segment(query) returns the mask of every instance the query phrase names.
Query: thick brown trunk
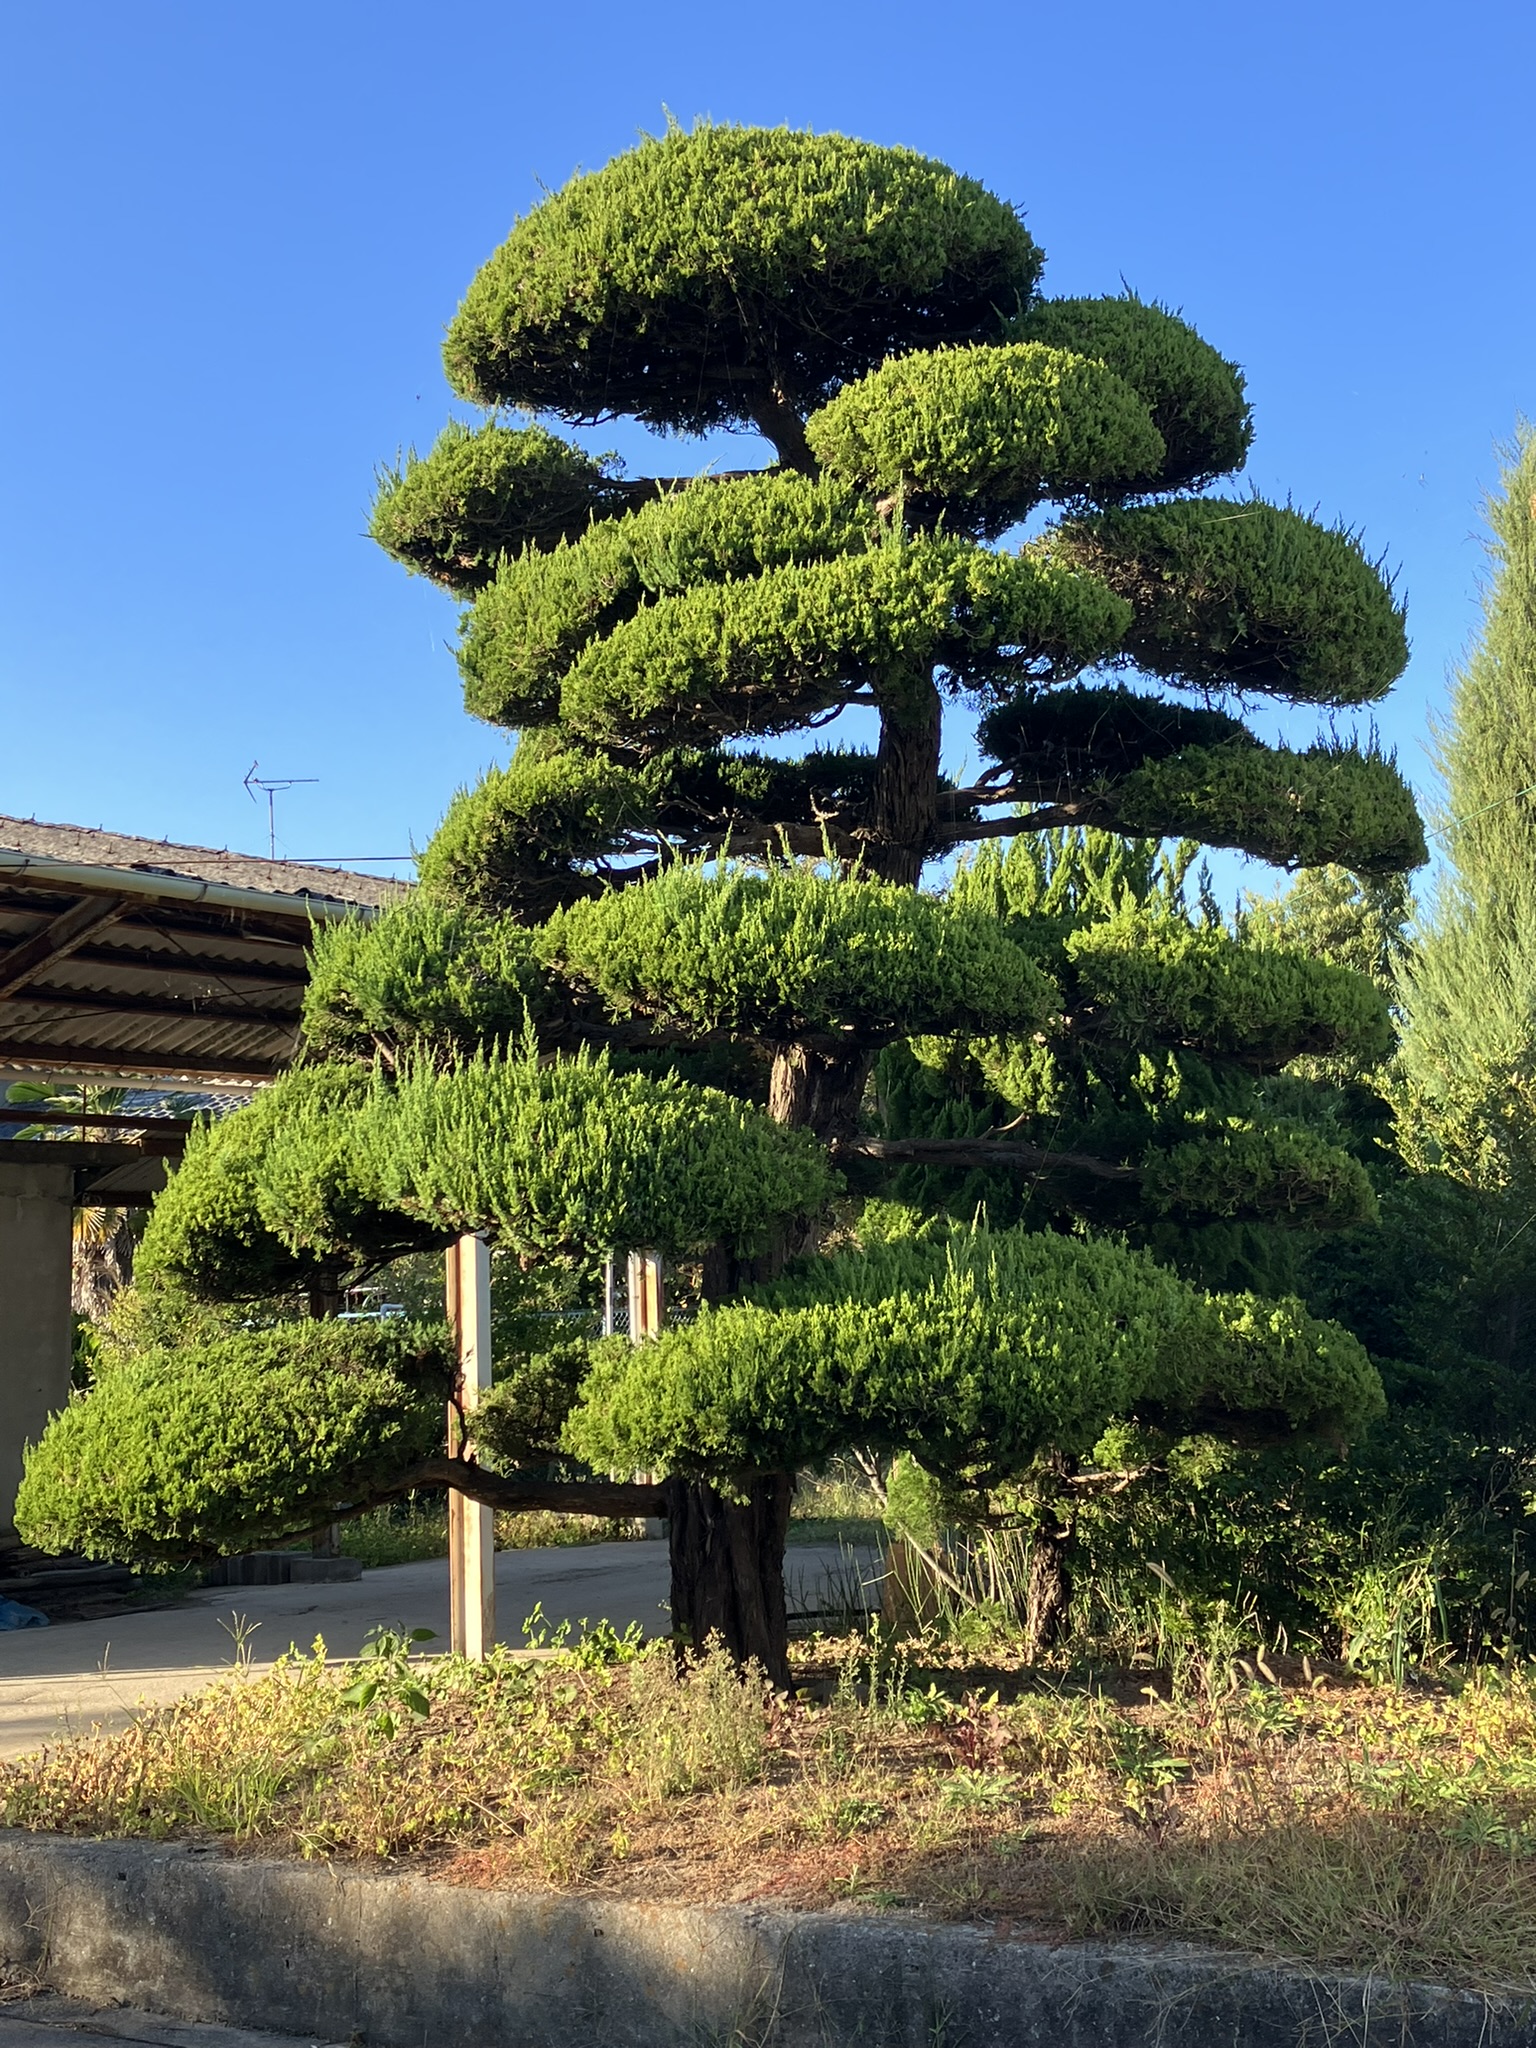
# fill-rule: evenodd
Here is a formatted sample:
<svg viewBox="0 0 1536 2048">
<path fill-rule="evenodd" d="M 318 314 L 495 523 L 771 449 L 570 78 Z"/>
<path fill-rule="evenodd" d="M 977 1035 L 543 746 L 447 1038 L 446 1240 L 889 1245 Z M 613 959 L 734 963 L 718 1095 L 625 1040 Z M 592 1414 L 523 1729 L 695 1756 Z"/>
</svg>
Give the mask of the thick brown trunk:
<svg viewBox="0 0 1536 2048">
<path fill-rule="evenodd" d="M 1030 1552 L 1026 1585 L 1025 1640 L 1026 1657 L 1034 1662 L 1059 1641 L 1065 1629 L 1072 1591 L 1066 1559 L 1067 1532 L 1053 1527 L 1037 1531 Z"/>
<path fill-rule="evenodd" d="M 869 806 L 863 831 L 866 869 L 878 878 L 915 886 L 936 838 L 939 764 L 942 733 L 942 708 L 938 690 L 928 678 L 904 680 L 882 703 L 881 733 Z"/>
<path fill-rule="evenodd" d="M 811 1130 L 823 1143 L 832 1144 L 854 1134 L 873 1056 L 869 1050 L 825 1052 L 798 1041 L 780 1046 L 774 1056 L 770 1078 L 768 1112 L 780 1125 Z"/>
<path fill-rule="evenodd" d="M 665 1482 L 671 1562 L 671 1602 L 674 1637 L 687 1649 L 699 1649 L 717 1638 L 739 1665 L 755 1659 L 773 1685 L 788 1690 L 787 1619 L 783 1563 L 793 1480 L 789 1473 L 770 1473 L 745 1482 L 745 1501 L 729 1500 L 707 1482 L 673 1478 Z"/>
<path fill-rule="evenodd" d="M 760 394 L 752 409 L 752 417 L 759 431 L 774 447 L 781 467 L 815 476 L 818 467 L 807 443 L 803 422 L 797 409 L 784 391 L 775 383 L 770 389 Z"/>
</svg>

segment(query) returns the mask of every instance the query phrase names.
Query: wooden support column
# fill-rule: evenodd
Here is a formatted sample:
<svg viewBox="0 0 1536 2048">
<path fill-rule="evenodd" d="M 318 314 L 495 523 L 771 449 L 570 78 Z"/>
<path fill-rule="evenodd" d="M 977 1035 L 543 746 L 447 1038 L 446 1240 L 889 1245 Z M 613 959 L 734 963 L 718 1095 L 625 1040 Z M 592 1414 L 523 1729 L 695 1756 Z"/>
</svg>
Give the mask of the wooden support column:
<svg viewBox="0 0 1536 2048">
<path fill-rule="evenodd" d="M 647 1338 L 659 1335 L 664 1323 L 665 1309 L 662 1258 L 659 1252 L 647 1249 L 631 1251 L 628 1257 L 628 1285 L 629 1331 L 632 1343 L 638 1345 Z"/>
<path fill-rule="evenodd" d="M 472 1412 L 492 1378 L 490 1274 L 490 1250 L 483 1236 L 465 1235 L 446 1253 L 446 1300 L 448 1319 L 455 1335 L 458 1365 L 455 1399 L 448 1412 L 448 1455 L 459 1456 L 464 1449 L 461 1417 Z M 494 1510 L 449 1490 L 449 1533 L 451 1650 L 472 1659 L 483 1658 L 495 1642 Z"/>
<path fill-rule="evenodd" d="M 630 1343 L 636 1346 L 659 1335 L 664 1325 L 665 1309 L 663 1261 L 659 1251 L 644 1249 L 629 1252 L 627 1268 Z M 653 1539 L 665 1533 L 661 1518 L 647 1517 L 644 1522 L 644 1534 Z M 655 1479 L 655 1473 L 636 1473 L 635 1479 L 648 1482 Z"/>
</svg>

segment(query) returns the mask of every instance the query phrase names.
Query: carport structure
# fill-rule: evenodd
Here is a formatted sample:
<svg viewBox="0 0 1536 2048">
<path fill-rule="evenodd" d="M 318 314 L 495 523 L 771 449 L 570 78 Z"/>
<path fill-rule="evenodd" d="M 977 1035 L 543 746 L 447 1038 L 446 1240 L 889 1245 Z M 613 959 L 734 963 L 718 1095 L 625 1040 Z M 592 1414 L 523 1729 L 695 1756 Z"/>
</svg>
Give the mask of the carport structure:
<svg viewBox="0 0 1536 2048">
<path fill-rule="evenodd" d="M 281 1071 L 295 1052 L 312 926 L 348 916 L 370 917 L 406 892 L 408 884 L 340 869 L 272 860 L 82 828 L 0 816 L 0 1089 L 21 1078 L 244 1094 Z M 133 1206 L 151 1201 L 180 1146 L 183 1128 L 150 1115 L 54 1119 L 59 1136 L 17 1138 L 31 1111 L 0 1112 L 0 1546 L 9 1534 L 23 1446 L 68 1396 L 72 1354 L 71 1267 L 73 1210 L 80 1205 Z"/>
</svg>

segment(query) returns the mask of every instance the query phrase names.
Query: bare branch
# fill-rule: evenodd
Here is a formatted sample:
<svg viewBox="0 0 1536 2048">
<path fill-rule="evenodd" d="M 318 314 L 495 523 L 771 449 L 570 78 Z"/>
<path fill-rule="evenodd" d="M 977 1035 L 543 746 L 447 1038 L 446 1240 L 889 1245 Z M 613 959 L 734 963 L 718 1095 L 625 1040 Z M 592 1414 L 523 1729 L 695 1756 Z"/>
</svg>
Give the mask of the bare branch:
<svg viewBox="0 0 1536 2048">
<path fill-rule="evenodd" d="M 963 1169 L 998 1167 L 1037 1171 L 1070 1171 L 1123 1185 L 1139 1181 L 1137 1169 L 1092 1155 L 1046 1149 L 1024 1143 L 974 1138 L 917 1138 L 891 1139 L 859 1135 L 840 1140 L 833 1148 L 836 1157 L 862 1157 L 884 1162 L 922 1164 Z"/>
<path fill-rule="evenodd" d="M 402 1477 L 392 1491 L 405 1492 L 421 1487 L 450 1487 L 483 1504 L 503 1510 L 540 1509 L 612 1519 L 665 1516 L 665 1494 L 661 1486 L 607 1481 L 550 1481 L 526 1479 L 494 1473 L 467 1459 L 444 1456 L 426 1459 Z"/>
</svg>

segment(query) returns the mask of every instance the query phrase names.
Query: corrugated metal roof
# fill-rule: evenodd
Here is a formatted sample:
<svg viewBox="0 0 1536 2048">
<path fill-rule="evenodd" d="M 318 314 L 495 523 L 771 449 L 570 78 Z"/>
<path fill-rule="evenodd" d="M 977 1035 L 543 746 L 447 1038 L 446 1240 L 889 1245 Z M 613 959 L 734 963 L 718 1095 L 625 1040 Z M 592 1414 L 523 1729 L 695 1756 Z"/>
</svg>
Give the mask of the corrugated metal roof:
<svg viewBox="0 0 1536 2048">
<path fill-rule="evenodd" d="M 369 876 L 28 820 L 0 818 L 0 1073 L 245 1087 L 277 1073 L 295 1053 L 313 921 L 349 915 L 370 916 L 407 893 L 409 885 Z"/>
</svg>

